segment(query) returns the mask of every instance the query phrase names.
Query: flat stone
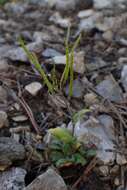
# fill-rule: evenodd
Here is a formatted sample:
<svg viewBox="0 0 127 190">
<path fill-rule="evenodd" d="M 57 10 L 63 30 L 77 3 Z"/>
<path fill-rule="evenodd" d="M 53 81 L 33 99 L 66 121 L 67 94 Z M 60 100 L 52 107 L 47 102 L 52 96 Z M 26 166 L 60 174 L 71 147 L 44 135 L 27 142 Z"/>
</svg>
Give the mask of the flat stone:
<svg viewBox="0 0 127 190">
<path fill-rule="evenodd" d="M 77 98 L 82 98 L 84 90 L 83 85 L 78 79 L 77 79 L 73 81 L 73 88 L 72 97 Z M 69 85 L 67 85 L 65 89 L 65 93 L 68 97 L 69 93 Z"/>
<path fill-rule="evenodd" d="M 55 170 L 49 168 L 46 172 L 39 176 L 29 185 L 25 188 L 22 190 L 67 190 L 67 188 L 61 176 L 57 174 Z"/>
<path fill-rule="evenodd" d="M 25 90 L 31 94 L 32 96 L 36 96 L 38 93 L 42 88 L 42 84 L 38 82 L 33 82 L 31 83 L 26 86 L 25 85 Z"/>
<path fill-rule="evenodd" d="M 3 190 L 22 190 L 25 186 L 25 179 L 26 171 L 24 169 L 16 167 L 17 168 L 13 167 L 8 170 L 0 173 L 0 189 Z"/>
<path fill-rule="evenodd" d="M 111 76 L 107 76 L 106 79 L 99 83 L 96 87 L 97 92 L 102 96 L 105 98 L 111 100 L 109 101 L 120 102 L 124 99 L 123 98 L 122 91 L 118 84 L 113 77 L 114 76 L 109 75 Z"/>
<path fill-rule="evenodd" d="M 12 117 L 12 120 L 16 122 L 23 122 L 28 120 L 28 118 L 24 115 L 20 115 L 18 116 Z"/>
<path fill-rule="evenodd" d="M 62 56 L 62 54 L 54 49 L 50 48 L 48 48 L 44 50 L 42 54 L 43 57 L 47 58 L 51 58 L 57 56 Z"/>
<path fill-rule="evenodd" d="M 80 19 L 89 17 L 93 15 L 94 13 L 93 9 L 88 9 L 90 10 L 84 10 L 79 12 L 77 16 L 80 18 Z"/>
<path fill-rule="evenodd" d="M 0 59 L 0 72 L 7 72 L 9 68 L 9 66 L 7 62 L 8 61 L 4 59 Z"/>
</svg>

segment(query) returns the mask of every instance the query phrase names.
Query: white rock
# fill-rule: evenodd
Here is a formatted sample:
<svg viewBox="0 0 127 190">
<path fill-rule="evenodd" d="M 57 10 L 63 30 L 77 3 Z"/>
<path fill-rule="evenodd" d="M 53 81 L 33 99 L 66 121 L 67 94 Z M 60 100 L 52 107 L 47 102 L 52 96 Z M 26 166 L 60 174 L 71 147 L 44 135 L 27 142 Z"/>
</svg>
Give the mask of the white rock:
<svg viewBox="0 0 127 190">
<path fill-rule="evenodd" d="M 24 115 L 20 115 L 18 116 L 12 117 L 12 120 L 16 122 L 23 122 L 28 120 L 28 118 Z"/>
<path fill-rule="evenodd" d="M 62 18 L 59 12 L 55 12 L 49 19 L 49 21 L 51 21 L 60 26 L 60 27 L 67 28 L 69 27 L 67 26 L 71 26 L 71 23 L 69 18 Z"/>
<path fill-rule="evenodd" d="M 31 94 L 32 96 L 36 96 L 38 92 L 42 89 L 42 84 L 38 82 L 33 82 L 31 83 L 26 86 L 25 85 L 25 90 Z"/>
<path fill-rule="evenodd" d="M 80 19 L 89 17 L 93 15 L 94 13 L 95 12 L 91 9 L 87 10 L 84 10 L 79 12 L 77 16 L 80 18 Z"/>
<path fill-rule="evenodd" d="M 85 64 L 84 57 L 84 53 L 85 52 L 81 51 L 74 54 L 74 67 L 73 67 L 75 72 L 82 74 L 85 72 Z M 66 63 L 66 56 L 65 55 L 63 56 L 56 56 L 51 59 L 51 63 L 53 60 L 54 64 L 59 65 L 65 65 Z"/>
</svg>

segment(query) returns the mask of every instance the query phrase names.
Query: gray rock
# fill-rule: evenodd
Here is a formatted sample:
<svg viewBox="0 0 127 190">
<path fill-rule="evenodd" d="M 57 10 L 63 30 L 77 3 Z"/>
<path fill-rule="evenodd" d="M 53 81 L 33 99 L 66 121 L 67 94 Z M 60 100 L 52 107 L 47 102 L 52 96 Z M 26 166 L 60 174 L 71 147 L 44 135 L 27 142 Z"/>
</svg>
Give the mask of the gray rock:
<svg viewBox="0 0 127 190">
<path fill-rule="evenodd" d="M 74 66 L 73 67 L 74 71 L 80 74 L 83 74 L 85 71 L 85 64 L 84 57 L 84 53 L 85 52 L 81 51 L 74 54 Z M 63 56 L 56 56 L 51 59 L 51 63 L 54 62 L 54 64 L 59 65 L 65 65 L 66 63 L 66 56 L 65 55 Z"/>
<path fill-rule="evenodd" d="M 47 58 L 51 58 L 57 56 L 62 56 L 62 54 L 54 49 L 50 48 L 48 48 L 44 50 L 42 54 L 43 57 Z"/>
<path fill-rule="evenodd" d="M 67 188 L 61 176 L 56 173 L 57 172 L 52 169 L 48 169 L 46 172 L 39 176 L 29 185 L 25 188 L 22 190 L 67 190 Z"/>
<path fill-rule="evenodd" d="M 9 3 L 5 4 L 4 8 L 5 10 L 13 13 L 14 14 L 23 14 L 25 12 L 27 5 L 20 2 L 14 3 L 16 2 L 11 2 L 13 3 Z"/>
<path fill-rule="evenodd" d="M 25 157 L 25 150 L 23 145 L 17 142 L 13 139 L 8 137 L 0 137 L 0 156 L 1 154 L 0 161 L 0 166 L 2 167 L 4 164 L 7 168 L 8 165 L 11 165 L 12 162 L 19 160 L 23 160 Z"/>
<path fill-rule="evenodd" d="M 25 179 L 26 171 L 24 169 L 16 167 L 15 169 L 14 167 L 12 168 L 7 171 L 5 171 L 0 173 L 0 189 L 3 190 L 22 190 L 25 186 Z"/>
<path fill-rule="evenodd" d="M 74 129 L 74 134 L 78 139 L 80 141 L 86 146 L 87 145 L 92 145 L 94 144 L 97 148 L 97 155 L 96 155 L 98 159 L 98 164 L 110 165 L 110 164 L 114 163 L 115 159 L 115 155 L 114 152 L 108 151 L 106 150 L 113 150 L 115 146 L 113 142 L 108 135 L 107 130 L 107 128 L 99 122 L 100 121 L 92 117 L 91 118 L 84 122 L 78 121 L 75 126 Z M 110 129 L 110 125 L 109 127 L 109 132 L 110 134 L 110 130 L 112 134 L 112 129 Z M 68 127 L 71 129 L 71 125 L 70 123 Z M 115 138 L 114 136 L 113 140 Z"/>
<path fill-rule="evenodd" d="M 79 12 L 77 16 L 80 18 L 80 19 L 89 17 L 93 15 L 94 14 L 94 10 L 92 9 L 87 9 L 89 10 L 84 10 Z"/>
<path fill-rule="evenodd" d="M 27 56 L 23 49 L 20 47 L 16 47 L 12 49 L 7 52 L 6 51 L 5 57 L 13 61 L 18 61 L 27 62 L 28 60 Z M 40 42 L 36 41 L 38 42 L 29 43 L 29 44 L 25 46 L 27 47 L 29 51 L 38 52 L 38 50 L 41 51 L 43 47 L 42 48 L 43 44 L 42 46 L 42 41 Z"/>
<path fill-rule="evenodd" d="M 121 102 L 123 99 L 122 91 L 118 84 L 113 77 L 114 76 L 109 75 L 111 76 L 107 76 L 106 79 L 99 83 L 96 87 L 97 92 L 103 97 L 106 99 L 110 99 L 108 100 L 116 102 Z"/>
<path fill-rule="evenodd" d="M 94 0 L 94 7 L 97 9 L 112 8 L 113 0 Z"/>
<path fill-rule="evenodd" d="M 77 98 L 82 98 L 84 90 L 83 85 L 83 84 L 77 79 L 73 81 L 73 90 L 72 97 Z M 69 85 L 67 85 L 65 89 L 65 94 L 68 95 L 69 95 Z"/>
<path fill-rule="evenodd" d="M 92 7 L 93 5 L 93 0 L 45 0 L 48 4 L 51 8 L 52 7 L 54 6 L 57 10 L 62 11 L 66 11 L 80 9 L 80 10 L 83 9 L 87 9 Z"/>
</svg>

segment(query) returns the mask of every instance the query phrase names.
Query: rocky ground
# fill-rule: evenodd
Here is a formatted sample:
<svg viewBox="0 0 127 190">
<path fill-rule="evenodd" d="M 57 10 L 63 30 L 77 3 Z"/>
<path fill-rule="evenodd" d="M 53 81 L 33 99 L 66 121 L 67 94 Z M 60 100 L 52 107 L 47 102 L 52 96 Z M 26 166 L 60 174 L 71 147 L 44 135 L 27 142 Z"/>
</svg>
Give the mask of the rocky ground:
<svg viewBox="0 0 127 190">
<path fill-rule="evenodd" d="M 126 0 L 28 0 L 30 1 L 8 3 L 0 7 L 0 190 L 65 190 L 69 189 L 76 190 L 127 190 L 127 183 L 126 179 L 127 173 L 127 82 L 127 4 Z M 91 144 L 97 148 L 96 157 L 90 160 L 88 164 L 83 167 L 76 166 L 57 168 L 45 157 L 47 129 L 58 127 L 67 127 L 70 131 L 73 128 L 72 115 L 85 108 L 89 110 L 82 118 L 78 118 L 74 126 L 74 134 L 81 143 L 85 144 Z M 74 67 L 75 77 L 73 83 L 73 95 L 71 99 L 68 96 L 68 82 L 59 93 L 50 94 L 37 70 L 31 65 L 19 42 L 19 37 L 23 38 L 28 49 L 36 54 L 44 70 L 49 77 L 54 64 L 56 67 L 56 71 L 59 78 L 65 66 L 65 46 L 64 42 L 69 24 L 71 28 L 70 43 L 74 42 L 79 34 L 82 33 L 80 43 L 75 51 L 74 58 Z"/>
</svg>

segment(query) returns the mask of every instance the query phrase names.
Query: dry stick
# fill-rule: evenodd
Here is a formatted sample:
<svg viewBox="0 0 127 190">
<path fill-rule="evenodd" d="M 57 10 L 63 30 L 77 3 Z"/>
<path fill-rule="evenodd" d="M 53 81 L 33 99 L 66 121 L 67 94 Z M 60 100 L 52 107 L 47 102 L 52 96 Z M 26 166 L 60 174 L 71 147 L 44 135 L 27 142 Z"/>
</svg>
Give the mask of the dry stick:
<svg viewBox="0 0 127 190">
<path fill-rule="evenodd" d="M 97 162 L 97 158 L 95 157 L 94 157 L 87 167 L 86 169 L 85 167 L 85 169 L 82 176 L 79 177 L 77 181 L 76 181 L 72 187 L 72 189 L 75 189 L 82 180 L 84 181 L 82 182 L 85 182 L 87 178 L 87 176 L 95 166 Z"/>
<path fill-rule="evenodd" d="M 18 94 L 19 94 L 18 99 L 18 100 L 26 112 L 34 128 L 38 135 L 39 133 L 40 135 L 40 132 L 39 127 L 34 118 L 33 112 L 32 111 L 24 99 L 22 95 L 21 88 L 19 82 L 17 82 L 19 91 Z"/>
</svg>

